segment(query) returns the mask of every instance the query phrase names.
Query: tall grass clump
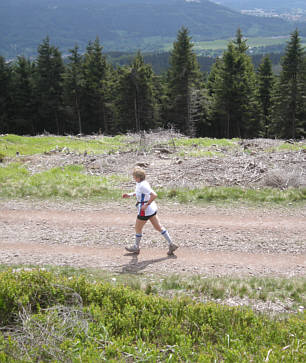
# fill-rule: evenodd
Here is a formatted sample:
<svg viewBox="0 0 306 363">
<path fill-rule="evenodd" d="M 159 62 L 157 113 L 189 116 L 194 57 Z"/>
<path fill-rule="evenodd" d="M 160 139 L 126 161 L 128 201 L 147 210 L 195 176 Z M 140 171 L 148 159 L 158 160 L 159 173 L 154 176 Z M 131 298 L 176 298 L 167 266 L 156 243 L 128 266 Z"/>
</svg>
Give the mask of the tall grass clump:
<svg viewBox="0 0 306 363">
<path fill-rule="evenodd" d="M 5 197 L 23 197 L 27 196 L 45 198 L 56 197 L 81 198 L 102 197 L 108 200 L 121 198 L 121 184 L 130 180 L 126 175 L 118 175 L 96 176 L 86 174 L 84 166 L 74 165 L 53 168 L 49 170 L 32 175 L 21 163 L 11 163 L 6 165 L 0 166 L 0 196 Z M 288 203 L 303 202 L 306 198 L 306 188 L 292 188 L 281 190 L 274 188 L 250 189 L 245 189 L 237 187 L 204 187 L 195 189 L 181 188 L 169 189 L 158 189 L 159 198 L 167 200 L 175 200 L 181 203 L 237 202 L 266 203 Z"/>
<path fill-rule="evenodd" d="M 61 361 L 95 361 L 124 362 L 128 361 L 209 362 L 217 361 L 240 362 L 262 362 L 268 358 L 272 362 L 302 362 L 305 356 L 305 313 L 281 319 L 272 319 L 262 315 L 258 315 L 247 309 L 232 308 L 211 303 L 205 304 L 193 302 L 189 299 L 167 299 L 150 295 L 129 288 L 98 282 L 90 282 L 84 276 L 70 277 L 39 270 L 27 271 L 7 271 L 0 274 L 0 317 L 2 324 L 0 336 L 0 361 L 44 361 L 48 362 Z M 46 340 L 46 331 L 50 333 Z"/>
<path fill-rule="evenodd" d="M 7 197 L 23 197 L 28 196 L 44 198 L 57 197 L 77 198 L 100 197 L 107 199 L 117 199 L 121 195 L 119 190 L 114 187 L 126 180 L 126 177 L 118 175 L 110 175 L 103 177 L 88 175 L 85 174 L 84 166 L 72 165 L 61 168 L 61 167 L 54 168 L 43 172 L 31 175 L 27 169 L 18 163 L 11 163 L 4 167 L 0 167 L 0 196 Z"/>
<path fill-rule="evenodd" d="M 273 188 L 251 189 L 246 189 L 238 187 L 203 187 L 195 189 L 181 188 L 177 188 L 169 190 L 162 189 L 158 191 L 161 198 L 166 199 L 175 200 L 182 203 L 186 203 L 190 202 L 194 203 L 209 202 L 239 202 L 262 203 L 268 202 L 266 203 L 303 202 L 306 198 L 306 188 L 290 188 L 285 190 L 281 190 Z"/>
</svg>

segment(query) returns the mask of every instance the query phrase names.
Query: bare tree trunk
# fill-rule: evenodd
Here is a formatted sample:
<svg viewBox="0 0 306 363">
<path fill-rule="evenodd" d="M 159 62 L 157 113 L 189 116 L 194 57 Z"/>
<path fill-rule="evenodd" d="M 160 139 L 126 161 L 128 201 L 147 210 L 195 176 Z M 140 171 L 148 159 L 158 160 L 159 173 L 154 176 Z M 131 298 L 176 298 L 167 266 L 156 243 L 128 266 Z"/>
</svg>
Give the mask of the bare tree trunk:
<svg viewBox="0 0 306 363">
<path fill-rule="evenodd" d="M 227 133 L 227 137 L 229 140 L 230 136 L 230 113 L 231 112 L 227 111 L 227 131 L 226 135 Z"/>
<path fill-rule="evenodd" d="M 141 128 L 140 121 L 139 113 L 138 96 L 138 88 L 136 84 L 136 89 L 134 101 L 134 106 L 135 120 L 136 132 L 139 132 Z"/>
<path fill-rule="evenodd" d="M 55 115 L 56 125 L 57 131 L 57 135 L 60 135 L 59 124 L 58 115 L 57 111 L 55 111 Z"/>
<path fill-rule="evenodd" d="M 80 134 L 82 134 L 82 127 L 81 116 L 78 102 L 78 98 L 76 94 L 75 99 L 75 103 L 76 111 L 78 119 L 79 133 Z"/>
</svg>

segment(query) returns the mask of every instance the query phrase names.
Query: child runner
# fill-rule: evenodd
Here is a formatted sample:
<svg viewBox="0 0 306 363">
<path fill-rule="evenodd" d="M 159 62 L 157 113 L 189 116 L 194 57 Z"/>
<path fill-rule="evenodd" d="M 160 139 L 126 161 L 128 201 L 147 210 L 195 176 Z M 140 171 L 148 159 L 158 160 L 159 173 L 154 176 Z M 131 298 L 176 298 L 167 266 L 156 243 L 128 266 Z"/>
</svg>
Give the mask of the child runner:
<svg viewBox="0 0 306 363">
<path fill-rule="evenodd" d="M 169 235 L 167 230 L 161 226 L 160 222 L 157 216 L 157 206 L 155 200 L 157 195 L 152 189 L 147 181 L 145 180 L 146 176 L 145 172 L 141 167 L 136 167 L 133 172 L 133 177 L 136 182 L 136 187 L 135 192 L 123 194 L 122 198 L 128 198 L 132 196 L 136 196 L 138 213 L 135 225 L 135 230 L 136 234 L 135 239 L 135 244 L 132 246 L 126 248 L 127 251 L 134 253 L 139 254 L 140 250 L 140 243 L 142 236 L 142 231 L 144 226 L 149 219 L 155 229 L 161 233 L 168 243 L 169 248 L 167 254 L 169 255 L 173 255 L 173 252 L 179 247 L 173 243 Z"/>
</svg>

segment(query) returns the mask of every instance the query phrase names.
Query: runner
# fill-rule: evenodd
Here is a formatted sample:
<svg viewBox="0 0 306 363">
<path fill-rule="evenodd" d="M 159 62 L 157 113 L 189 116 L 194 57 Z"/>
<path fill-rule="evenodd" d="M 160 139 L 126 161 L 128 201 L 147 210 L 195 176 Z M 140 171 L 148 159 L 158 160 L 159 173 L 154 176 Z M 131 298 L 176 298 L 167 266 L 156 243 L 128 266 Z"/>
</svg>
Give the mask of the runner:
<svg viewBox="0 0 306 363">
<path fill-rule="evenodd" d="M 128 198 L 132 196 L 136 196 L 138 213 L 135 225 L 135 244 L 132 246 L 126 247 L 126 250 L 133 253 L 139 254 L 140 250 L 140 243 L 142 236 L 142 231 L 144 226 L 149 219 L 155 229 L 161 233 L 168 243 L 169 248 L 167 254 L 170 256 L 179 247 L 172 242 L 172 241 L 167 230 L 161 226 L 160 222 L 157 216 L 157 206 L 155 200 L 157 195 L 152 189 L 147 181 L 145 180 L 146 176 L 145 171 L 139 167 L 135 167 L 133 173 L 133 177 L 136 182 L 136 187 L 135 192 L 127 193 L 123 194 L 122 198 Z"/>
</svg>

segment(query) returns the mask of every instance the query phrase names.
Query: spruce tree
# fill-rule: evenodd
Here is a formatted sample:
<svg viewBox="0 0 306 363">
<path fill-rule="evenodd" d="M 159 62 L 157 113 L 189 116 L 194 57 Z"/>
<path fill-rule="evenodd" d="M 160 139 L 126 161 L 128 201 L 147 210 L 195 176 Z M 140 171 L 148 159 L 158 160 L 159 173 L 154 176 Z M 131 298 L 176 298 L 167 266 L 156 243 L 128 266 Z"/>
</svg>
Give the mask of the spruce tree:
<svg viewBox="0 0 306 363">
<path fill-rule="evenodd" d="M 11 80 L 11 70 L 9 66 L 6 62 L 4 57 L 0 56 L 0 133 L 11 132 L 10 121 L 10 110 L 11 106 L 10 104 L 11 96 L 10 98 Z"/>
<path fill-rule="evenodd" d="M 274 84 L 274 76 L 272 70 L 272 64 L 269 56 L 264 56 L 262 61 L 258 68 L 257 73 L 258 95 L 260 112 L 260 116 L 262 120 L 263 129 L 262 133 L 264 137 L 268 137 L 268 133 L 270 125 L 271 116 L 272 96 Z"/>
<path fill-rule="evenodd" d="M 93 132 L 107 132 L 107 125 L 105 115 L 105 100 L 107 69 L 106 59 L 102 52 L 103 48 L 100 43 L 98 36 L 94 42 L 95 43 L 89 42 L 84 56 L 83 71 L 85 83 L 84 88 L 83 104 L 84 108 L 84 122 L 83 128 L 86 133 Z"/>
<path fill-rule="evenodd" d="M 35 101 L 33 96 L 34 92 L 33 76 L 34 72 L 34 66 L 31 61 L 23 57 L 19 57 L 13 67 L 12 96 L 13 110 L 11 118 L 12 125 L 14 125 L 15 132 L 21 134 L 36 134 L 35 119 L 35 114 L 36 108 Z"/>
<path fill-rule="evenodd" d="M 168 84 L 169 88 L 168 93 L 168 112 L 166 116 L 171 123 L 184 134 L 193 135 L 195 126 L 190 119 L 190 107 L 192 98 L 194 92 L 200 89 L 201 79 L 201 75 L 195 53 L 193 51 L 193 44 L 187 28 L 183 27 L 178 32 L 177 39 L 174 43 L 170 58 L 170 65 L 168 73 Z"/>
<path fill-rule="evenodd" d="M 230 138 L 235 137 L 253 137 L 258 136 L 260 128 L 260 123 L 257 117 L 258 109 L 258 105 L 256 99 L 256 78 L 254 69 L 250 58 L 246 53 L 248 48 L 246 42 L 242 37 L 241 31 L 238 29 L 236 40 L 229 43 L 227 49 L 224 53 L 222 58 L 214 69 L 213 75 L 209 79 L 209 92 L 211 96 L 210 112 L 210 116 L 213 127 L 217 132 L 217 136 Z"/>
<path fill-rule="evenodd" d="M 36 85 L 35 89 L 38 108 L 38 125 L 39 131 L 46 131 L 59 134 L 63 133 L 63 121 L 62 116 L 63 116 L 62 93 L 62 77 L 64 70 L 63 62 L 60 51 L 55 47 L 50 45 L 50 40 L 47 36 L 38 47 L 38 56 L 36 62 L 37 63 L 35 71 L 36 77 Z"/>
<path fill-rule="evenodd" d="M 153 72 L 151 66 L 144 63 L 143 56 L 138 52 L 130 66 L 122 67 L 119 71 L 119 78 L 117 103 L 119 123 L 120 130 L 124 131 L 131 130 L 138 132 L 142 130 L 145 130 L 156 127 L 156 103 L 154 95 Z"/>
<path fill-rule="evenodd" d="M 84 76 L 82 69 L 83 63 L 83 59 L 79 52 L 79 48 L 77 45 L 69 51 L 72 53 L 68 56 L 69 61 L 65 68 L 65 72 L 63 76 L 64 82 L 64 97 L 66 108 L 68 108 L 67 113 L 70 117 L 71 121 L 71 127 L 73 132 L 77 131 L 78 133 L 82 134 L 83 130 L 82 123 L 82 96 L 85 83 Z"/>
<path fill-rule="evenodd" d="M 274 97 L 271 132 L 275 136 L 283 138 L 296 138 L 305 136 L 305 80 L 304 53 L 298 31 L 296 30 L 292 33 L 286 48 L 284 57 L 281 62 L 282 68 Z"/>
<path fill-rule="evenodd" d="M 302 86 L 301 90 L 302 96 L 301 111 L 300 116 L 301 120 L 300 124 L 300 131 L 301 129 L 300 135 L 303 137 L 305 137 L 306 133 L 306 53 L 304 50 L 304 55 L 303 57 L 301 77 Z"/>
</svg>

